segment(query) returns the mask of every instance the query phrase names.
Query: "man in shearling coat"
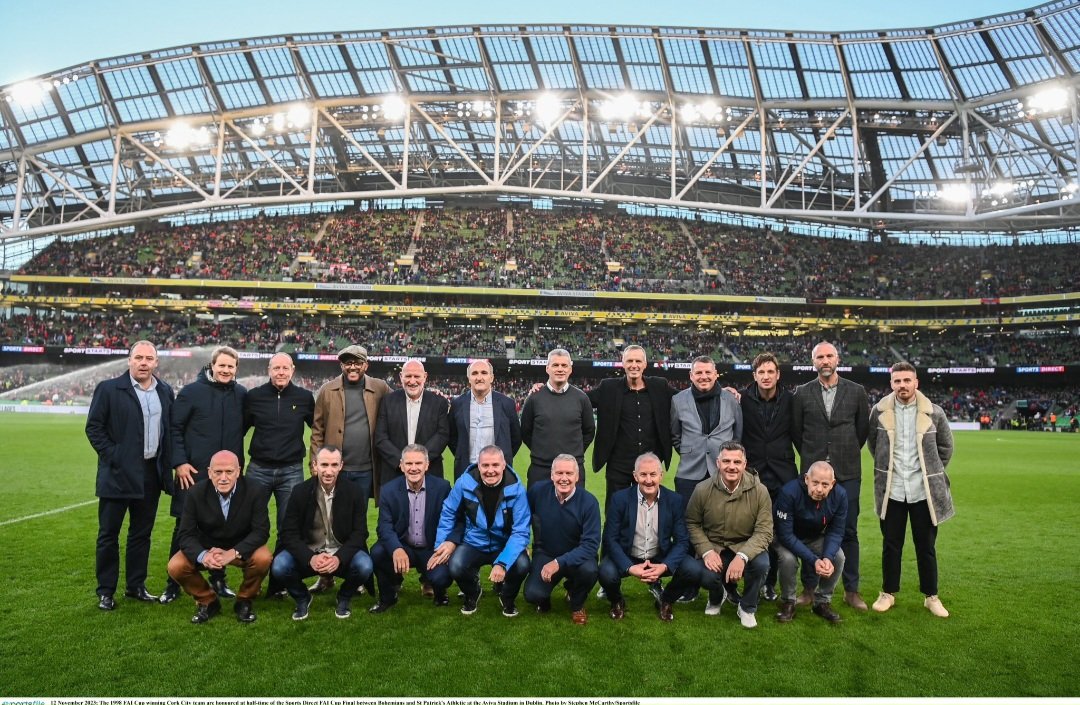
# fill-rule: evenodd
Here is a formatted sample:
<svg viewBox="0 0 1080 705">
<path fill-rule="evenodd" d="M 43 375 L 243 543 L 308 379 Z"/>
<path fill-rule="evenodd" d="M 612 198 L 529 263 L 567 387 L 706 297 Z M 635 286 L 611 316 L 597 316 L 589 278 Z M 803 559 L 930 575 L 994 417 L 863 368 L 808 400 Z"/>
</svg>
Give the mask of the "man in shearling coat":
<svg viewBox="0 0 1080 705">
<path fill-rule="evenodd" d="M 915 367 L 905 361 L 892 366 L 890 380 L 893 393 L 880 400 L 871 410 L 868 446 L 874 459 L 875 508 L 879 518 L 883 539 L 883 585 L 881 594 L 873 604 L 874 611 L 884 612 L 891 608 L 900 589 L 901 559 L 909 519 L 914 543 L 921 591 L 925 596 L 924 605 L 933 615 L 944 618 L 950 616 L 938 597 L 938 574 L 935 544 L 938 524 L 953 516 L 954 510 L 946 468 L 953 454 L 953 439 L 947 417 L 941 408 L 919 392 Z"/>
</svg>

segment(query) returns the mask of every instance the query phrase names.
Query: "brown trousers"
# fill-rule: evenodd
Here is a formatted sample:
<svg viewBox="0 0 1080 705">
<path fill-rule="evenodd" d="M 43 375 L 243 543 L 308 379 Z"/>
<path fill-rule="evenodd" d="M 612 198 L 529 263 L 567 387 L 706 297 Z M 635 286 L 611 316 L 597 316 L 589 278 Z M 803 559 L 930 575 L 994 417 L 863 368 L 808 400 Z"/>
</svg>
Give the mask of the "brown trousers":
<svg viewBox="0 0 1080 705">
<path fill-rule="evenodd" d="M 192 563 L 182 551 L 178 551 L 168 562 L 168 574 L 199 604 L 209 604 L 219 597 L 201 573 L 203 566 Z M 230 564 L 242 568 L 243 581 L 237 593 L 238 599 L 251 600 L 259 595 L 262 582 L 270 568 L 273 556 L 266 545 L 259 547 L 247 561 L 234 561 Z"/>
</svg>

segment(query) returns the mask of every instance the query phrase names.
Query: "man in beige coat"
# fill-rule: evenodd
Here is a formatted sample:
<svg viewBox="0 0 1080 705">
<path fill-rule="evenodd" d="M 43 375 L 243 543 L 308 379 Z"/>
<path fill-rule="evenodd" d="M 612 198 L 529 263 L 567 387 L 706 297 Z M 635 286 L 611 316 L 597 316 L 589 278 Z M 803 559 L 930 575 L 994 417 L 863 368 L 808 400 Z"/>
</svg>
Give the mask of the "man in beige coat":
<svg viewBox="0 0 1080 705">
<path fill-rule="evenodd" d="M 362 494 L 359 506 L 366 507 L 369 499 L 377 491 L 373 479 L 379 476 L 380 461 L 374 440 L 374 433 L 380 402 L 390 389 L 385 381 L 367 375 L 368 357 L 366 349 L 359 345 L 351 345 L 341 350 L 338 356 L 342 374 L 323 385 L 317 393 L 310 439 L 310 457 L 313 463 L 319 448 L 329 445 L 342 449 L 343 467 L 340 478 L 352 483 Z M 333 577 L 320 579 L 312 591 L 323 592 L 333 585 Z"/>
<path fill-rule="evenodd" d="M 870 410 L 870 431 L 867 445 L 874 459 L 875 506 L 883 537 L 883 590 L 872 606 L 875 611 L 884 612 L 891 608 L 900 589 L 901 559 L 909 518 L 914 543 L 921 591 L 925 596 L 924 605 L 936 617 L 949 617 L 938 596 L 938 573 L 935 544 L 938 525 L 954 515 L 949 479 L 945 471 L 953 452 L 953 437 L 945 412 L 919 392 L 915 367 L 906 361 L 892 365 L 890 381 L 893 392 L 882 399 Z"/>
</svg>

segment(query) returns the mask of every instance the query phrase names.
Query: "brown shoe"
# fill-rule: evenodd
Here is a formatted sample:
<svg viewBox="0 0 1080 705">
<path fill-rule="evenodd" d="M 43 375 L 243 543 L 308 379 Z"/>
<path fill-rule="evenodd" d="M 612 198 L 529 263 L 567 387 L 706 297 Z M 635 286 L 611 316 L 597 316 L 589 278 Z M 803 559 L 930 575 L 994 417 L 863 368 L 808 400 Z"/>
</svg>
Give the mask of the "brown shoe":
<svg viewBox="0 0 1080 705">
<path fill-rule="evenodd" d="M 423 581 L 421 582 L 422 596 L 428 599 L 433 599 L 435 594 L 433 587 L 429 582 Z"/>
<path fill-rule="evenodd" d="M 809 606 L 813 604 L 813 591 L 808 589 L 804 589 L 798 597 L 796 601 L 796 606 Z"/>
<path fill-rule="evenodd" d="M 670 622 L 674 619 L 672 603 L 661 601 L 659 605 L 659 620 L 666 622 Z"/>
<path fill-rule="evenodd" d="M 857 591 L 846 591 L 844 599 L 845 603 L 857 611 L 864 612 L 868 611 L 868 605 Z"/>
<path fill-rule="evenodd" d="M 619 600 L 611 603 L 609 614 L 612 620 L 622 620 L 625 615 L 626 604 L 624 599 Z"/>
<path fill-rule="evenodd" d="M 818 603 L 813 606 L 812 611 L 815 614 L 821 617 L 831 624 L 841 623 L 842 619 L 838 613 L 833 609 L 829 603 Z"/>
<path fill-rule="evenodd" d="M 781 609 L 777 612 L 776 617 L 777 621 L 783 623 L 791 622 L 796 617 L 796 603 L 793 601 L 784 601 L 781 605 Z"/>
<path fill-rule="evenodd" d="M 579 625 L 583 625 L 587 624 L 588 620 L 588 616 L 585 609 L 583 607 L 582 609 L 572 612 L 571 618 L 573 623 Z"/>
</svg>

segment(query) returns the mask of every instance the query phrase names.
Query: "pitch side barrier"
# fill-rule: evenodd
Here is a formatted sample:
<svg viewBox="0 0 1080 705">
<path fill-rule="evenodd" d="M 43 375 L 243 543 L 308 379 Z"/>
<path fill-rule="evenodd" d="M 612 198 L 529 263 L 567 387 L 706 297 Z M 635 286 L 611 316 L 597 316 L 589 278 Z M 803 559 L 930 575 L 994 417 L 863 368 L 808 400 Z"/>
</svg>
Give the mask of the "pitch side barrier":
<svg viewBox="0 0 1080 705">
<path fill-rule="evenodd" d="M 1010 367 L 971 366 L 923 367 L 919 369 L 919 379 L 962 385 L 998 384 L 1008 386 L 1054 386 L 1080 383 L 1080 365 L 1034 365 Z M 485 359 L 491 362 L 498 378 L 546 380 L 546 358 L 485 358 L 432 356 L 370 355 L 369 360 L 371 374 L 382 377 L 395 376 L 405 362 L 412 359 L 423 362 L 429 374 L 465 378 L 466 368 L 474 360 Z M 127 348 L 79 347 L 2 344 L 0 348 L 0 366 L 46 362 L 75 366 L 86 366 L 128 356 Z M 310 376 L 332 376 L 339 372 L 337 356 L 332 353 L 293 352 L 298 372 Z M 600 379 L 622 375 L 622 360 L 575 359 L 573 375 L 578 378 Z M 889 366 L 839 366 L 838 371 L 845 376 L 866 385 L 887 387 L 889 382 Z M 689 377 L 691 361 L 650 361 L 648 374 L 667 378 L 685 384 Z M 720 362 L 717 367 L 722 383 L 742 386 L 751 383 L 752 371 L 749 363 L 727 364 Z M 239 350 L 241 374 L 262 374 L 269 358 L 275 353 Z M 811 379 L 815 373 L 811 364 L 782 364 L 780 368 L 784 382 L 790 384 Z M 161 348 L 159 357 L 190 359 L 202 353 L 187 349 Z"/>
</svg>

